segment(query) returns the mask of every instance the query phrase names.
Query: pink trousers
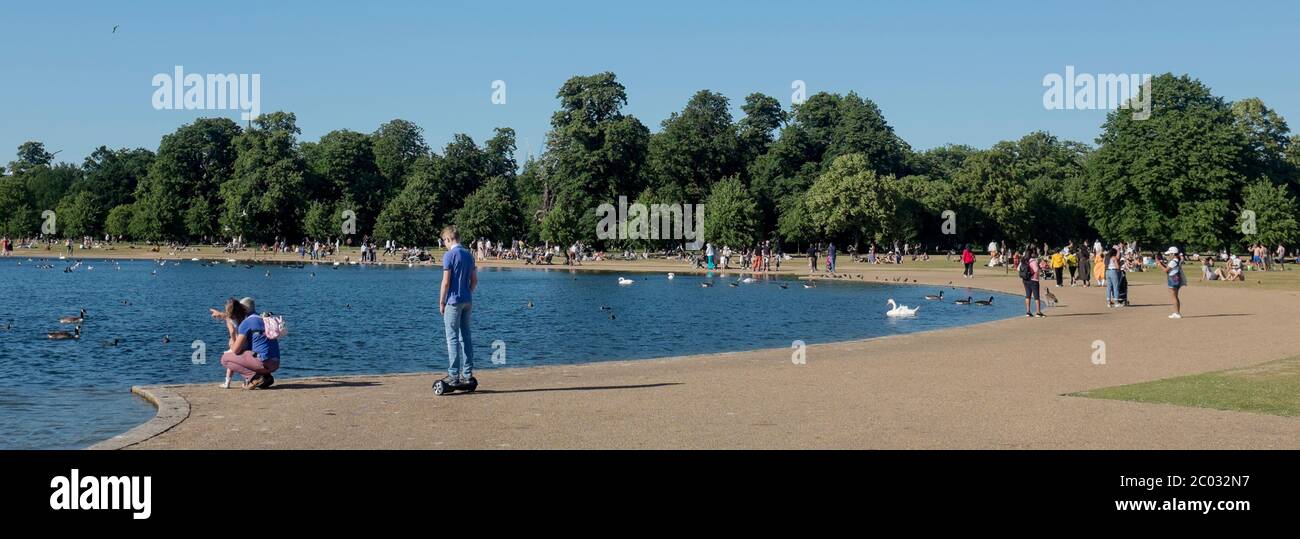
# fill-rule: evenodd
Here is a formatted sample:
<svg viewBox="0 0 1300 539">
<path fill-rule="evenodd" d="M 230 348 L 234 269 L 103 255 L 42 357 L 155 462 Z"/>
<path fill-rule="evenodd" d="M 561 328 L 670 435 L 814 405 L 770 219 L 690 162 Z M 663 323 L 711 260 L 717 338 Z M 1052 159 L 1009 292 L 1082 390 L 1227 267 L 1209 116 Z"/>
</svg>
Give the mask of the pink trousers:
<svg viewBox="0 0 1300 539">
<path fill-rule="evenodd" d="M 241 375 L 245 381 L 249 380 L 256 374 L 269 374 L 277 370 L 280 365 L 280 360 L 276 358 L 263 361 L 255 357 L 251 351 L 236 355 L 228 351 L 222 355 L 220 362 L 222 366 Z"/>
</svg>

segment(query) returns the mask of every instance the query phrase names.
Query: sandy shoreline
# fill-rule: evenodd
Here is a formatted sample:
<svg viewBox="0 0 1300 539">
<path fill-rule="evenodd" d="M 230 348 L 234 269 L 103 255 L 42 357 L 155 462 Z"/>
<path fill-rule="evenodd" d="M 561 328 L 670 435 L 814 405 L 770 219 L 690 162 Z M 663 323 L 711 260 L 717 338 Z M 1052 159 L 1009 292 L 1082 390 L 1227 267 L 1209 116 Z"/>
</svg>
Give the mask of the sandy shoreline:
<svg viewBox="0 0 1300 539">
<path fill-rule="evenodd" d="M 1100 288 L 1055 289 L 1062 302 L 1044 319 L 1017 318 L 932 332 L 809 346 L 806 365 L 792 365 L 789 348 L 670 358 L 481 371 L 482 388 L 477 394 L 434 397 L 428 386 L 438 375 L 341 376 L 279 381 L 273 390 L 252 392 L 218 389 L 215 384 L 167 386 L 191 408 L 183 422 L 131 448 L 1038 448 L 1300 448 L 1300 419 L 1255 414 L 1064 396 L 1084 390 L 1249 365 L 1293 355 L 1300 350 L 1300 332 L 1293 331 L 1300 309 L 1300 294 L 1195 285 L 1184 291 L 1186 319 L 1168 320 L 1167 291 L 1160 285 L 1132 285 L 1133 308 L 1107 310 Z M 901 275 L 930 285 L 963 284 L 957 273 L 904 266 L 846 267 L 869 281 Z M 981 270 L 973 285 L 1016 294 L 1020 281 L 997 270 Z M 684 271 L 682 266 L 608 262 L 574 269 Z M 1107 364 L 1093 365 L 1093 342 L 1105 341 Z M 431 369 L 443 360 L 430 357 Z"/>
</svg>

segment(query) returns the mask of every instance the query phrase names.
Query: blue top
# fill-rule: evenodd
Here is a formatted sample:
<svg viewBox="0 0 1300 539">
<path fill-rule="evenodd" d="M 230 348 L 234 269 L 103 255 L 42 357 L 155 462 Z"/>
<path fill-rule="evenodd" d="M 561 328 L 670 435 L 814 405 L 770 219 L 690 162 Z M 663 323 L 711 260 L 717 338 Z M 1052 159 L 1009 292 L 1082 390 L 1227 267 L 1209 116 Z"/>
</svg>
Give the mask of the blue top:
<svg viewBox="0 0 1300 539">
<path fill-rule="evenodd" d="M 449 272 L 450 282 L 446 304 L 451 305 L 464 303 L 468 304 L 472 302 L 471 277 L 475 269 L 475 263 L 473 255 L 459 243 L 447 251 L 443 258 L 442 265 L 445 272 Z"/>
<path fill-rule="evenodd" d="M 280 353 L 277 341 L 266 338 L 264 334 L 265 326 L 262 317 L 256 314 L 251 314 L 238 325 L 237 334 L 246 335 L 250 342 L 250 349 L 256 354 L 258 358 L 264 361 L 268 359 L 280 359 Z"/>
</svg>

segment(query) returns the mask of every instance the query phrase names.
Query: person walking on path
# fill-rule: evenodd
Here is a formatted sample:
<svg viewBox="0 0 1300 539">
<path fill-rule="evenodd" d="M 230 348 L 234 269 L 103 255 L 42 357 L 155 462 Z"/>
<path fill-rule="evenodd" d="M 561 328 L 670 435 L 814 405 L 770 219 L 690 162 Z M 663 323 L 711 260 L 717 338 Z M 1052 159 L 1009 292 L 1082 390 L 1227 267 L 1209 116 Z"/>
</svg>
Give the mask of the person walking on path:
<svg viewBox="0 0 1300 539">
<path fill-rule="evenodd" d="M 975 257 L 971 250 L 969 244 L 963 249 L 962 258 L 962 263 L 964 264 L 963 277 L 966 278 L 973 278 L 973 269 L 975 261 Z"/>
<path fill-rule="evenodd" d="M 827 269 L 830 273 L 834 273 L 835 271 L 836 254 L 834 242 L 828 244 L 827 257 L 827 261 L 826 265 Z"/>
<path fill-rule="evenodd" d="M 439 297 L 439 312 L 443 317 L 448 353 L 448 375 L 442 382 L 453 388 L 478 383 L 473 376 L 473 352 L 471 330 L 472 293 L 477 288 L 477 274 L 473 253 L 461 245 L 456 226 L 448 226 L 443 229 L 442 238 L 449 247 L 443 258 L 443 274 Z"/>
<path fill-rule="evenodd" d="M 1181 319 L 1181 303 L 1179 294 L 1181 287 L 1186 286 L 1186 278 L 1182 267 L 1180 251 L 1175 247 L 1171 247 L 1163 254 L 1171 258 L 1167 263 L 1161 255 L 1156 255 L 1156 263 L 1167 274 L 1167 285 L 1171 293 L 1174 308 L 1174 312 L 1169 315 L 1169 319 Z"/>
</svg>

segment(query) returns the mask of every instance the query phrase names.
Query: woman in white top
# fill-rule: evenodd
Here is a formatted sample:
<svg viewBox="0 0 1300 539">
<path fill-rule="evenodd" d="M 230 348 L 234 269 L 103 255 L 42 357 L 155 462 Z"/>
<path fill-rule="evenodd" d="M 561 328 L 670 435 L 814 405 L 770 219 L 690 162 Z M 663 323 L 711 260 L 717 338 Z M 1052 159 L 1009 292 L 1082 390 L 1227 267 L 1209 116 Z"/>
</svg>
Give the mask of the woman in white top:
<svg viewBox="0 0 1300 539">
<path fill-rule="evenodd" d="M 1174 312 L 1168 317 L 1172 319 L 1181 319 L 1181 303 L 1179 295 L 1180 288 L 1186 285 L 1186 278 L 1181 263 L 1179 250 L 1175 247 L 1171 247 L 1163 254 L 1172 258 L 1167 262 L 1159 255 L 1156 256 L 1156 264 L 1167 274 L 1167 285 L 1171 293 L 1171 297 L 1173 301 Z"/>
</svg>

